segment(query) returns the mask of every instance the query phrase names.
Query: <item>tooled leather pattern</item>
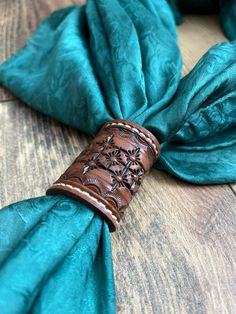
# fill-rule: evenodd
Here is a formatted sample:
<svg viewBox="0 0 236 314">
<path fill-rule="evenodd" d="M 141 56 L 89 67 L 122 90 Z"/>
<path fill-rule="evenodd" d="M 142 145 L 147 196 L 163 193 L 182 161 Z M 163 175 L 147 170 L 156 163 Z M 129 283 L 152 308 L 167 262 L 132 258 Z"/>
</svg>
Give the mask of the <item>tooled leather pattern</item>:
<svg viewBox="0 0 236 314">
<path fill-rule="evenodd" d="M 56 183 L 64 183 L 68 181 L 72 182 L 76 182 L 85 186 L 103 198 L 116 210 L 122 215 L 124 210 L 128 205 L 132 196 L 138 189 L 145 175 L 155 160 L 155 155 L 150 145 L 141 137 L 136 133 L 134 133 L 121 126 L 108 126 L 103 128 L 97 136 L 85 150 L 77 157 L 73 163 L 59 179 Z"/>
</svg>

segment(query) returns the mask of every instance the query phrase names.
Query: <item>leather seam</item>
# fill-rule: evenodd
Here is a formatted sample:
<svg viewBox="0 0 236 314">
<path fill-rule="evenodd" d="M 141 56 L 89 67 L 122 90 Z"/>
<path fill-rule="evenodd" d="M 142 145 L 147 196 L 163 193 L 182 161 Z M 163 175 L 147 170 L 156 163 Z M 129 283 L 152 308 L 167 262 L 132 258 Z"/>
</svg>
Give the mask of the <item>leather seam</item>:
<svg viewBox="0 0 236 314">
<path fill-rule="evenodd" d="M 159 152 L 156 145 L 151 138 L 146 135 L 142 132 L 136 128 L 124 123 L 118 122 L 120 123 L 110 122 L 112 123 L 108 123 L 107 126 L 113 125 L 117 125 L 117 126 L 121 125 L 127 127 L 127 128 L 132 130 L 133 132 L 137 133 L 149 143 L 153 148 L 157 156 L 159 153 Z"/>
<path fill-rule="evenodd" d="M 116 224 L 118 224 L 118 221 L 116 216 L 111 213 L 113 212 L 109 209 L 108 209 L 106 205 L 99 201 L 96 197 L 92 196 L 89 192 L 86 192 L 81 189 L 77 187 L 75 187 L 69 184 L 60 183 L 57 183 L 53 184 L 52 188 L 56 186 L 62 186 L 67 187 L 71 189 L 79 192 L 89 197 L 94 201 L 98 202 L 101 207 L 103 207 L 103 208 L 106 213 L 107 214 L 113 218 Z"/>
</svg>

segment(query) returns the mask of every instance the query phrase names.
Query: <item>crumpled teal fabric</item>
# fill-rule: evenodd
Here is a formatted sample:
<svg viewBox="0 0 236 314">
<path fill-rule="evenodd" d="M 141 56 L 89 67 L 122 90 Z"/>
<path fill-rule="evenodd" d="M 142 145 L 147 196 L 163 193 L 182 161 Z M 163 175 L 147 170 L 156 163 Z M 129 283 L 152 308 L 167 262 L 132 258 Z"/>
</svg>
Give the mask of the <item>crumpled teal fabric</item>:
<svg viewBox="0 0 236 314">
<path fill-rule="evenodd" d="M 220 22 L 224 31 L 225 35 L 231 40 L 236 40 L 236 0 L 167 0 L 172 10 L 175 17 L 176 23 L 179 24 L 183 22 L 183 18 L 182 13 L 195 13 L 207 14 L 218 13 L 220 18 Z"/>
<path fill-rule="evenodd" d="M 236 180 L 236 53 L 236 42 L 215 45 L 199 62 L 189 75 L 181 79 L 181 56 L 178 47 L 174 17 L 166 0 L 89 0 L 87 5 L 82 7 L 73 6 L 59 10 L 43 22 L 24 48 L 0 67 L 0 82 L 30 106 L 64 123 L 94 136 L 105 122 L 112 119 L 129 119 L 145 127 L 154 133 L 161 142 L 162 154 L 154 166 L 187 181 L 200 184 L 232 182 Z M 108 228 L 106 224 L 89 209 L 78 202 L 62 196 L 50 196 L 21 202 L 2 209 L 0 213 L 0 250 L 2 258 L 0 262 L 0 313 L 115 313 L 115 296 Z"/>
<path fill-rule="evenodd" d="M 80 203 L 62 196 L 46 196 L 20 202 L 4 208 L 0 213 L 0 314 L 24 313 L 115 313 L 115 300 L 113 274 L 111 260 L 111 251 L 107 224 L 96 214 Z"/>
</svg>

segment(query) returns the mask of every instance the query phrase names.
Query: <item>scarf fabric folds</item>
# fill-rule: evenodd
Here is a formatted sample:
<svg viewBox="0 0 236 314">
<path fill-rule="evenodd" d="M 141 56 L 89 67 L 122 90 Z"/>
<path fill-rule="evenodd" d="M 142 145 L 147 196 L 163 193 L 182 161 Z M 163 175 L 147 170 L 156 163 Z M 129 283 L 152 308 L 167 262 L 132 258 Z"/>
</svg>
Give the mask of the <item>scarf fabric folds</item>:
<svg viewBox="0 0 236 314">
<path fill-rule="evenodd" d="M 127 119 L 146 127 L 160 140 L 162 153 L 154 166 L 192 183 L 207 184 L 233 182 L 236 178 L 236 42 L 217 44 L 206 53 L 188 75 L 181 79 L 181 56 L 178 46 L 174 16 L 166 0 L 89 0 L 87 5 L 80 7 L 74 6 L 61 9 L 43 21 L 37 30 L 20 51 L 0 66 L 0 82 L 29 106 L 81 131 L 94 136 L 104 123 L 113 119 Z M 115 294 L 112 267 L 109 230 L 105 222 L 85 205 L 64 196 L 45 196 L 13 204 L 0 211 L 0 314 L 27 313 L 115 313 Z M 227 34 L 231 34 L 231 24 L 230 17 L 224 25 Z"/>
</svg>

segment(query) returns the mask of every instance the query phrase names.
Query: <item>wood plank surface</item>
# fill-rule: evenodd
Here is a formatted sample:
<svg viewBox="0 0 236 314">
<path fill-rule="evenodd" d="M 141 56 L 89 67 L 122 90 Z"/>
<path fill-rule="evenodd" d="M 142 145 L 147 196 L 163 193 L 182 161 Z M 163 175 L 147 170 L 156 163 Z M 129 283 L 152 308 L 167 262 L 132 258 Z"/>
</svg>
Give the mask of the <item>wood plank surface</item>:
<svg viewBox="0 0 236 314">
<path fill-rule="evenodd" d="M 236 184 L 234 183 L 235 184 L 231 184 L 232 189 L 235 193 L 236 195 Z"/>
<path fill-rule="evenodd" d="M 152 170 L 148 178 L 144 180 L 143 187 L 133 200 L 117 233 L 112 234 L 113 257 L 117 294 L 117 311 L 122 314 L 163 313 L 167 314 L 190 313 L 202 314 L 236 313 L 236 185 L 202 186 L 195 186 L 183 182 L 163 172 Z M 0 93 L 0 114 L 1 118 L 0 135 L 0 207 L 19 200 L 44 194 L 45 189 L 55 180 L 87 143 L 88 138 L 30 109 L 9 94 Z M 32 1 L 27 0 L 15 1 L 0 0 L 0 18 L 1 22 L 0 37 L 2 44 L 0 48 L 0 57 L 2 61 L 18 49 L 43 17 L 56 8 L 72 3 L 68 0 L 48 1 L 44 0 Z M 184 63 L 183 76 L 190 70 L 201 56 L 212 44 L 225 39 L 221 32 L 217 18 L 207 16 L 201 17 L 191 16 L 186 18 L 185 23 L 179 27 L 181 49 L 183 53 Z"/>
<path fill-rule="evenodd" d="M 221 42 L 227 41 L 226 37 L 225 37 L 220 28 L 219 19 L 217 15 L 189 15 L 184 18 L 184 23 L 178 26 L 179 40 L 179 46 L 180 46 L 183 58 L 183 75 L 186 75 L 194 66 L 198 61 L 207 51 L 210 48 L 215 44 Z"/>
</svg>

